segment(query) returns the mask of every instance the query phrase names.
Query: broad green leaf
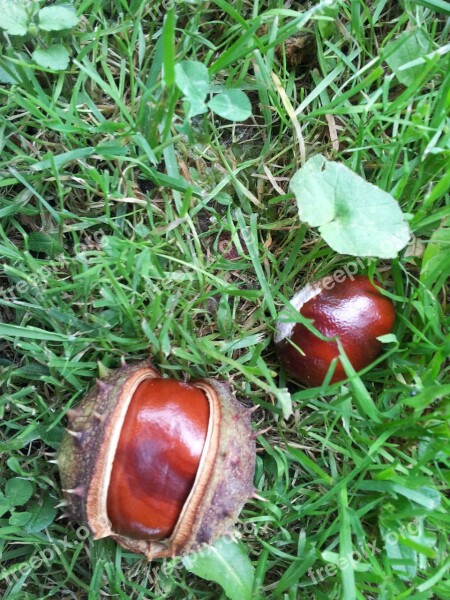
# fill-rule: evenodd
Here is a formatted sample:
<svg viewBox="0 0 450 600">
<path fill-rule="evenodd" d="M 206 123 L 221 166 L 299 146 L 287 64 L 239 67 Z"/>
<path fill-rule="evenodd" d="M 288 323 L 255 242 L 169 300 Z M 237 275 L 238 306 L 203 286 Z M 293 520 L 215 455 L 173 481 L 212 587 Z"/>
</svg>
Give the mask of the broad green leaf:
<svg viewBox="0 0 450 600">
<path fill-rule="evenodd" d="M 0 491 L 0 517 L 2 517 L 5 513 L 9 511 L 11 507 L 11 503 L 8 498 L 6 498 Z"/>
<path fill-rule="evenodd" d="M 52 497 L 46 497 L 42 503 L 37 504 L 30 508 L 31 516 L 30 520 L 25 524 L 24 530 L 28 533 L 36 533 L 48 527 L 53 521 L 56 515 L 56 511 Z"/>
<path fill-rule="evenodd" d="M 206 97 L 210 89 L 208 68 L 203 63 L 195 61 L 183 61 L 175 65 L 175 80 L 176 84 L 190 104 L 190 108 L 188 114 L 188 118 L 204 113 L 207 109 L 205 102 Z"/>
<path fill-rule="evenodd" d="M 440 288 L 445 282 L 450 275 L 450 227 L 441 227 L 434 232 L 425 250 L 422 262 L 420 277 L 421 281 L 425 287 L 430 289 L 433 287 Z"/>
<path fill-rule="evenodd" d="M 53 5 L 41 9 L 38 14 L 40 28 L 46 31 L 57 31 L 71 28 L 77 25 L 79 20 L 73 6 L 67 5 Z"/>
<path fill-rule="evenodd" d="M 384 258 L 395 258 L 399 250 L 406 246 L 410 237 L 409 229 L 397 201 L 388 193 L 368 182 L 340 163 L 329 161 L 319 154 L 310 159 L 306 163 L 292 178 L 290 186 L 297 200 L 300 219 L 313 227 L 318 227 L 322 236 L 332 249 L 342 254 Z"/>
<path fill-rule="evenodd" d="M 39 66 L 59 71 L 65 70 L 69 64 L 69 54 L 66 48 L 60 44 L 59 44 L 48 47 L 47 49 L 37 49 L 33 52 L 32 57 Z"/>
<path fill-rule="evenodd" d="M 5 489 L 5 494 L 10 504 L 14 506 L 20 506 L 24 504 L 29 500 L 33 493 L 34 489 L 32 484 L 28 480 L 20 478 L 11 478 L 6 482 Z"/>
<path fill-rule="evenodd" d="M 251 600 L 254 577 L 254 569 L 242 545 L 232 542 L 229 538 L 223 537 L 214 544 L 195 554 L 187 556 L 183 561 L 187 570 L 204 579 L 214 581 L 220 585 L 231 600 Z"/>
<path fill-rule="evenodd" d="M 399 81 L 406 86 L 411 85 L 422 70 L 423 65 L 416 65 L 403 69 L 402 67 L 408 63 L 424 56 L 429 52 L 431 48 L 429 39 L 422 30 L 417 30 L 413 31 L 406 31 L 385 47 L 385 60 L 396 76 Z"/>
<path fill-rule="evenodd" d="M 337 28 L 335 20 L 339 14 L 339 7 L 338 3 L 331 3 L 330 5 L 326 6 L 316 14 L 315 18 L 320 32 L 323 38 L 327 39 L 331 38 L 333 34 L 337 31 Z"/>
<path fill-rule="evenodd" d="M 0 8 L 2 12 L 0 22 L 0 28 L 6 30 L 8 34 L 22 36 L 26 35 L 28 28 L 28 16 L 24 8 L 20 2 L 15 2 L 10 0 L 5 2 L 0 2 Z"/>
<path fill-rule="evenodd" d="M 243 91 L 235 89 L 231 89 L 214 96 L 208 103 L 208 108 L 223 118 L 235 122 L 247 120 L 252 114 L 252 110 L 250 101 L 248 97 Z"/>
<path fill-rule="evenodd" d="M 9 524 L 12 526 L 22 526 L 26 524 L 30 519 L 31 517 L 31 513 L 27 511 L 22 511 L 24 512 L 14 512 L 9 519 Z"/>
<path fill-rule="evenodd" d="M 31 232 L 28 237 L 28 247 L 31 252 L 44 253 L 52 258 L 62 253 L 64 249 L 58 238 L 54 235 L 42 232 Z"/>
</svg>

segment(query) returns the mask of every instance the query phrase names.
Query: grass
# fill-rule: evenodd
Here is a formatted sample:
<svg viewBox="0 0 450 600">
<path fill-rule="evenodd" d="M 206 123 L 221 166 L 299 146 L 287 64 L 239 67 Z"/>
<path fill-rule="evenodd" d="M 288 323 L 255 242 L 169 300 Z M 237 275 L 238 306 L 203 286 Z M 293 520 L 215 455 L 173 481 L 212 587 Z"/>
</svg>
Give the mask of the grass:
<svg viewBox="0 0 450 600">
<path fill-rule="evenodd" d="M 448 243 L 449 195 L 449 2 L 343 1 L 336 18 L 305 10 L 318 3 L 248 2 L 176 2 L 176 11 L 167 13 L 159 2 L 85 0 L 74 3 L 82 20 L 66 39 L 73 58 L 69 70 L 59 73 L 28 67 L 15 57 L 21 85 L 0 85 L 0 373 L 4 394 L 1 399 L 0 589 L 4 599 L 85 598 L 224 598 L 221 588 L 182 569 L 169 569 L 165 560 L 149 564 L 106 540 L 95 542 L 54 508 L 61 496 L 57 467 L 47 461 L 60 442 L 67 408 L 76 404 L 98 375 L 98 361 L 108 367 L 150 356 L 165 375 L 181 378 L 216 377 L 230 381 L 239 398 L 259 405 L 253 427 L 270 431 L 259 438 L 255 483 L 263 499 L 248 502 L 237 526 L 255 570 L 254 598 L 443 599 L 450 597 L 449 520 L 449 324 L 446 283 L 450 270 L 444 247 L 431 274 L 427 254 L 440 233 Z M 300 222 L 288 182 L 304 160 L 320 151 L 393 194 L 410 218 L 416 244 L 391 261 L 362 261 L 362 271 L 377 277 L 396 301 L 396 342 L 388 344 L 384 360 L 343 384 L 302 390 L 279 368 L 272 341 L 274 322 L 286 301 L 304 283 L 332 273 L 354 258 L 335 254 L 316 233 Z M 244 123 L 229 123 L 209 114 L 186 123 L 181 98 L 173 80 L 174 60 L 204 61 L 218 90 L 231 86 L 246 90 L 253 104 L 253 118 Z M 431 44 L 425 61 L 414 70 L 408 85 L 401 84 L 386 62 L 390 43 L 411 29 L 421 31 Z M 365 416 L 368 404 L 376 406 L 379 422 Z M 231 240 L 234 257 L 223 248 Z M 34 40 L 16 48 L 26 52 Z M 13 52 L 3 38 L 3 53 Z"/>
</svg>

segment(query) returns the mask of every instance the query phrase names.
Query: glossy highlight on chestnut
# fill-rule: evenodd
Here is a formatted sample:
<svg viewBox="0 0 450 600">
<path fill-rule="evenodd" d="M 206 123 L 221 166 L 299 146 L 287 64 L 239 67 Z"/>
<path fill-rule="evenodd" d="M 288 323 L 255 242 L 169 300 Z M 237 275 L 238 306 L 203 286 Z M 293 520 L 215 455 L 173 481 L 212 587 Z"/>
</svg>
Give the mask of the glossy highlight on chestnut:
<svg viewBox="0 0 450 600">
<path fill-rule="evenodd" d="M 292 299 L 291 303 L 305 319 L 310 319 L 314 327 L 327 338 L 339 338 L 345 352 L 355 370 L 359 371 L 375 360 L 382 353 L 383 345 L 377 338 L 391 332 L 395 321 L 395 309 L 390 299 L 385 296 L 372 283 L 368 277 L 360 275 L 336 284 L 328 290 L 324 285 L 325 279 L 305 288 Z M 307 386 L 318 386 L 322 384 L 332 361 L 340 356 L 337 342 L 322 340 L 301 323 L 287 324 L 279 321 L 275 341 L 280 362 L 293 378 Z M 330 382 L 337 382 L 346 378 L 346 373 L 339 359 Z"/>
</svg>

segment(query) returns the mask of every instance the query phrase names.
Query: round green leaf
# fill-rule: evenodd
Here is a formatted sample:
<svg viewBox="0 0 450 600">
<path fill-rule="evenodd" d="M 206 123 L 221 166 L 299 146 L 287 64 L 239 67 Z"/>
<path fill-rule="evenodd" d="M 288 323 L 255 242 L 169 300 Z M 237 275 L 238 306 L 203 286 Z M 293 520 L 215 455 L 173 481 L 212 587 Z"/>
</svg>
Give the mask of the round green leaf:
<svg viewBox="0 0 450 600">
<path fill-rule="evenodd" d="M 42 8 L 39 12 L 39 25 L 41 29 L 48 31 L 55 31 L 69 29 L 77 25 L 79 20 L 74 7 L 67 5 L 55 5 Z"/>
<path fill-rule="evenodd" d="M 31 517 L 31 513 L 27 511 L 22 511 L 24 512 L 14 512 L 9 519 L 9 524 L 12 526 L 18 526 L 22 527 L 24 525 L 29 521 Z"/>
<path fill-rule="evenodd" d="M 34 505 L 30 510 L 31 514 L 31 519 L 25 524 L 24 530 L 28 533 L 35 533 L 44 529 L 52 523 L 56 515 L 56 510 L 54 506 L 54 500 L 50 497 L 46 497 L 42 503 Z"/>
<path fill-rule="evenodd" d="M 64 249 L 57 236 L 42 232 L 31 232 L 28 237 L 28 249 L 33 252 L 44 253 L 53 258 L 62 253 Z"/>
<path fill-rule="evenodd" d="M 406 246 L 410 238 L 410 231 L 403 214 L 396 200 L 388 193 L 369 183 L 342 164 L 326 160 L 323 155 L 315 155 L 292 178 L 290 186 L 297 200 L 300 219 L 313 227 L 318 227 L 322 236 L 332 249 L 341 254 L 385 258 L 394 258 L 400 250 Z"/>
<path fill-rule="evenodd" d="M 208 107 L 214 112 L 221 117 L 228 120 L 237 122 L 247 120 L 252 114 L 251 104 L 249 98 L 242 90 L 232 89 L 215 95 L 208 103 Z"/>
<path fill-rule="evenodd" d="M 188 118 L 204 113 L 207 110 L 205 102 L 205 98 L 210 90 L 209 77 L 209 73 L 207 68 L 204 64 L 197 61 L 183 61 L 175 65 L 175 82 L 177 86 L 183 93 L 185 97 L 190 103 L 190 108 L 188 114 Z"/>
<path fill-rule="evenodd" d="M 32 484 L 28 480 L 20 478 L 11 478 L 6 482 L 5 489 L 5 494 L 10 504 L 14 506 L 20 506 L 24 504 L 29 500 L 33 493 L 34 489 Z"/>
<path fill-rule="evenodd" d="M 8 34 L 22 36 L 26 35 L 28 27 L 28 17 L 24 7 L 17 2 L 9 1 L 1 4 L 2 14 L 0 22 L 0 28 L 6 30 Z"/>
<path fill-rule="evenodd" d="M 59 44 L 57 45 L 53 45 L 46 49 L 37 49 L 33 52 L 32 56 L 36 63 L 42 67 L 60 71 L 65 70 L 69 64 L 69 54 L 65 47 Z"/>
<path fill-rule="evenodd" d="M 8 498 L 6 498 L 0 491 L 0 517 L 2 517 L 5 513 L 9 511 L 11 507 L 11 503 Z"/>
</svg>

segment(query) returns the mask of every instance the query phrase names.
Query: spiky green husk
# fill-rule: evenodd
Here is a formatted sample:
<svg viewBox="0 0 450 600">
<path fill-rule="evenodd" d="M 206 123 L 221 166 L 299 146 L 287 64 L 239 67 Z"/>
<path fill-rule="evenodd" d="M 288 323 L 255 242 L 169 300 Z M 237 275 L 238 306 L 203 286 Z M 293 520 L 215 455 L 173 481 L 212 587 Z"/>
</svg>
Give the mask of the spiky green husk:
<svg viewBox="0 0 450 600">
<path fill-rule="evenodd" d="M 65 497 L 75 519 L 88 525 L 96 538 L 110 535 L 127 549 L 144 554 L 149 560 L 157 557 L 181 555 L 197 550 L 224 534 L 231 531 L 245 502 L 255 492 L 252 483 L 255 465 L 255 443 L 251 428 L 249 411 L 235 399 L 229 386 L 225 383 L 210 379 L 192 383 L 204 391 L 209 400 L 213 417 L 207 450 L 202 457 L 196 481 L 171 537 L 159 542 L 140 541 L 115 534 L 111 529 L 106 512 L 106 494 L 104 473 L 110 461 L 106 458 L 104 450 L 115 435 L 116 422 L 120 428 L 124 412 L 120 406 L 128 406 L 130 393 L 129 382 L 139 381 L 141 377 L 156 377 L 160 376 L 149 361 L 132 365 L 126 365 L 110 374 L 89 392 L 77 408 L 70 413 L 69 432 L 64 437 L 58 456 L 58 460 Z"/>
</svg>

